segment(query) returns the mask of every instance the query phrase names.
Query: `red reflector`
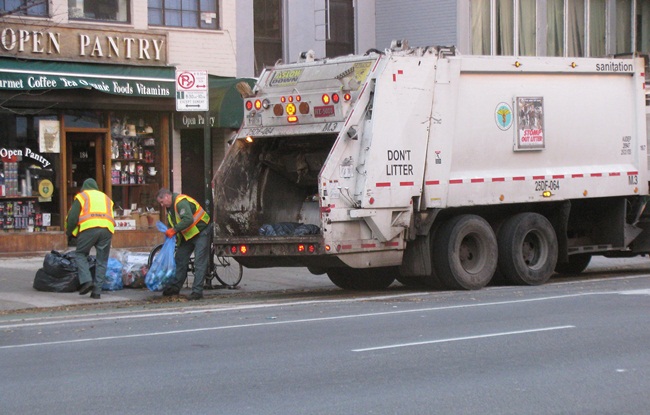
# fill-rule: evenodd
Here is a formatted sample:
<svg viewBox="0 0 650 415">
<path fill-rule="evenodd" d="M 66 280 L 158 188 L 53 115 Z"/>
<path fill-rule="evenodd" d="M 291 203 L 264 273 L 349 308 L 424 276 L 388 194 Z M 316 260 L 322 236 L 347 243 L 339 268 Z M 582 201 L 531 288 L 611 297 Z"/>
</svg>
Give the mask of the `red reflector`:
<svg viewBox="0 0 650 415">
<path fill-rule="evenodd" d="M 305 245 L 303 244 L 298 244 L 297 248 L 298 252 L 302 253 L 305 252 Z"/>
<path fill-rule="evenodd" d="M 313 244 L 309 244 L 311 245 L 308 245 L 308 252 L 310 253 L 314 253 L 315 251 L 315 246 Z"/>
<path fill-rule="evenodd" d="M 236 254 L 237 252 L 237 247 L 235 246 L 231 246 L 230 249 L 231 254 Z"/>
<path fill-rule="evenodd" d="M 320 209 L 322 214 L 323 213 L 329 213 L 331 212 L 331 208 L 328 206 L 326 207 L 321 207 Z"/>
<path fill-rule="evenodd" d="M 337 93 L 333 93 L 335 94 L 332 94 L 332 100 L 334 103 L 338 103 L 340 99 L 338 94 Z"/>
<path fill-rule="evenodd" d="M 245 245 L 241 245 L 239 248 L 240 253 L 244 255 L 247 254 L 248 250 L 247 246 Z"/>
<path fill-rule="evenodd" d="M 290 116 L 286 118 L 289 123 L 296 123 L 298 121 L 298 117 L 296 116 Z"/>
</svg>

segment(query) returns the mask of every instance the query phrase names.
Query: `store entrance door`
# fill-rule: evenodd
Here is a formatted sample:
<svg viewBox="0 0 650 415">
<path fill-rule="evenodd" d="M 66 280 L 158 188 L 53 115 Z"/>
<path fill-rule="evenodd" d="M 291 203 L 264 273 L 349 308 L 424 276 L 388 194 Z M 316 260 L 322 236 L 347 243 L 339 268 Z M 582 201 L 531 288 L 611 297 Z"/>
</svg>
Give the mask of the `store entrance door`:
<svg viewBox="0 0 650 415">
<path fill-rule="evenodd" d="M 98 133 L 68 132 L 66 135 L 66 148 L 67 160 L 66 164 L 67 174 L 67 204 L 66 209 L 69 209 L 75 196 L 80 190 L 83 183 L 86 179 L 91 178 L 95 179 L 98 184 L 100 190 L 105 191 L 103 188 L 104 181 L 103 160 L 103 140 L 104 134 Z"/>
<path fill-rule="evenodd" d="M 204 133 L 202 129 L 185 129 L 181 131 L 181 177 L 182 193 L 190 196 L 204 206 L 205 195 L 204 184 L 205 169 L 204 164 Z"/>
</svg>

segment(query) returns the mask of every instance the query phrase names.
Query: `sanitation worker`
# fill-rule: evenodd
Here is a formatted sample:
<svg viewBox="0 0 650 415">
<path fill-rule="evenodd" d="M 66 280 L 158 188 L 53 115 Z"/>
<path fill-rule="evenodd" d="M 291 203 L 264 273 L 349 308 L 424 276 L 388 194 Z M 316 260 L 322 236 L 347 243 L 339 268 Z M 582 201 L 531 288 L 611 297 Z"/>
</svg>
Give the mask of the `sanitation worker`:
<svg viewBox="0 0 650 415">
<path fill-rule="evenodd" d="M 84 181 L 80 192 L 75 197 L 67 216 L 66 223 L 66 235 L 77 238 L 75 256 L 80 284 L 79 294 L 84 295 L 91 291 L 90 297 L 94 299 L 100 299 L 102 287 L 105 278 L 115 224 L 113 213 L 113 201 L 105 194 L 99 190 L 97 182 L 90 177 Z M 96 249 L 95 281 L 93 281 L 89 267 L 88 256 L 92 247 Z"/>
<path fill-rule="evenodd" d="M 167 209 L 167 218 L 169 227 L 165 233 L 167 237 L 177 237 L 177 243 L 175 255 L 176 268 L 175 277 L 170 286 L 163 290 L 163 296 L 169 296 L 178 295 L 187 277 L 189 261 L 193 251 L 195 270 L 192 291 L 187 300 L 199 300 L 203 298 L 203 286 L 209 263 L 210 248 L 212 225 L 208 214 L 195 199 L 183 194 L 173 193 L 168 188 L 161 188 L 158 192 L 156 197 L 159 204 Z"/>
</svg>

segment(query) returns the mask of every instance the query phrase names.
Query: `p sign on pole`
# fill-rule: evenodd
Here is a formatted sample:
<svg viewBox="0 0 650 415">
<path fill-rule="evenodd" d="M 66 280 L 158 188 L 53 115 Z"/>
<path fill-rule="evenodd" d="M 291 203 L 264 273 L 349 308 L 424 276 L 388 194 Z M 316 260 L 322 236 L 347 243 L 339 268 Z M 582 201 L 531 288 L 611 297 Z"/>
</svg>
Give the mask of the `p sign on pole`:
<svg viewBox="0 0 650 415">
<path fill-rule="evenodd" d="M 207 71 L 176 70 L 176 111 L 209 111 L 208 88 L 208 76 Z"/>
</svg>

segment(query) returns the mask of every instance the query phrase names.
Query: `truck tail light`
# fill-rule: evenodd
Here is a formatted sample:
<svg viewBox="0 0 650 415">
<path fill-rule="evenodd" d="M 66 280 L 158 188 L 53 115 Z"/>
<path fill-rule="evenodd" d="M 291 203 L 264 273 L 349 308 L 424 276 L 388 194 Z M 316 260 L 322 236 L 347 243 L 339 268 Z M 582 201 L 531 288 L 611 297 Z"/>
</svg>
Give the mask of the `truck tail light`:
<svg viewBox="0 0 650 415">
<path fill-rule="evenodd" d="M 287 121 L 290 123 L 294 123 L 298 122 L 298 117 L 294 115 L 291 115 L 287 117 Z"/>
<path fill-rule="evenodd" d="M 254 105 L 255 109 L 260 110 L 262 108 L 262 104 L 261 99 L 260 101 L 259 99 L 255 101 Z"/>
<path fill-rule="evenodd" d="M 312 254 L 316 252 L 316 246 L 313 244 L 299 244 L 298 243 L 297 248 L 298 253 L 310 253 Z"/>
<path fill-rule="evenodd" d="M 248 111 L 252 110 L 253 106 L 253 102 L 251 101 L 246 101 L 245 106 L 246 110 Z"/>
<path fill-rule="evenodd" d="M 350 101 L 351 97 L 351 94 L 349 93 L 345 93 L 344 96 L 344 101 Z"/>
<path fill-rule="evenodd" d="M 310 107 L 308 103 L 306 102 L 301 102 L 299 105 L 299 112 L 302 114 L 308 114 L 310 110 Z"/>
<path fill-rule="evenodd" d="M 229 249 L 231 255 L 235 255 L 239 254 L 243 255 L 247 254 L 248 250 L 248 249 L 247 245 L 242 245 L 236 246 L 238 245 L 231 245 Z"/>
<path fill-rule="evenodd" d="M 334 103 L 338 103 L 340 100 L 340 98 L 338 94 L 337 93 L 333 93 L 335 94 L 332 94 L 332 102 Z"/>
<path fill-rule="evenodd" d="M 330 96 L 327 94 L 323 94 L 322 96 L 322 100 L 323 104 L 327 104 L 326 105 L 330 103 Z"/>
<path fill-rule="evenodd" d="M 280 104 L 276 104 L 273 108 L 274 115 L 277 116 L 282 116 L 284 113 L 284 109 L 282 105 Z"/>
</svg>

